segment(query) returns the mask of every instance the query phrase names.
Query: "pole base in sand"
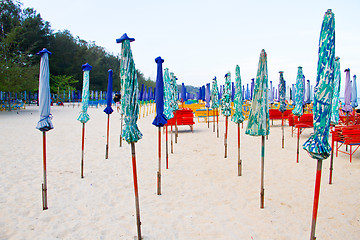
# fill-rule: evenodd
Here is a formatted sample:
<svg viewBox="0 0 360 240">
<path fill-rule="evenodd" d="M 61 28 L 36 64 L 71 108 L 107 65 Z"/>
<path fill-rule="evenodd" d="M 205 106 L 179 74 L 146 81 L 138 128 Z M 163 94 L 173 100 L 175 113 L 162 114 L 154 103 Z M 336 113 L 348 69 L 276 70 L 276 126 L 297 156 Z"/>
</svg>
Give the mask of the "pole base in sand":
<svg viewBox="0 0 360 240">
<path fill-rule="evenodd" d="M 48 209 L 47 204 L 47 189 L 44 188 L 44 184 L 42 184 L 42 198 L 43 210 L 47 210 Z"/>
<path fill-rule="evenodd" d="M 157 175 L 157 195 L 161 195 L 161 174 L 158 170 Z"/>
<path fill-rule="evenodd" d="M 108 159 L 108 144 L 106 144 L 106 148 L 105 159 Z"/>
</svg>

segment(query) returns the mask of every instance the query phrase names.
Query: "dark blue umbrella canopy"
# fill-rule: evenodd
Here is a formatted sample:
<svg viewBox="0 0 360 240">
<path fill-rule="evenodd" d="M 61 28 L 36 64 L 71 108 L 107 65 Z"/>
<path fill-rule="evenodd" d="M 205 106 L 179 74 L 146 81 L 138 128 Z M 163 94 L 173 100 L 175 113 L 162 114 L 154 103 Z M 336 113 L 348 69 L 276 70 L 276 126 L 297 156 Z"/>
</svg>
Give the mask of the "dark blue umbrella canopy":
<svg viewBox="0 0 360 240">
<path fill-rule="evenodd" d="M 358 106 L 357 97 L 357 90 L 356 79 L 356 75 L 354 75 L 353 78 L 352 86 L 351 99 L 351 105 L 354 109 L 355 108 Z"/>
<path fill-rule="evenodd" d="M 232 88 L 231 101 L 234 102 L 235 90 L 234 82 L 232 82 Z"/>
<path fill-rule="evenodd" d="M 206 95 L 205 90 L 205 85 L 203 85 L 202 88 L 202 100 L 205 101 L 206 101 L 205 96 Z"/>
<path fill-rule="evenodd" d="M 201 88 L 199 88 L 199 91 L 197 95 L 197 100 L 201 100 Z"/>
<path fill-rule="evenodd" d="M 51 120 L 52 116 L 50 113 L 50 108 L 51 100 L 49 80 L 50 76 L 49 69 L 49 64 L 48 55 L 51 55 L 51 51 L 50 53 L 46 48 L 36 54 L 41 56 L 40 64 L 39 85 L 39 104 L 40 116 L 40 120 L 37 124 L 36 128 L 43 132 L 49 131 L 50 130 L 54 128 L 52 123 Z"/>
<path fill-rule="evenodd" d="M 184 84 L 185 83 L 182 83 L 181 96 L 182 101 L 185 102 L 187 99 L 186 88 Z"/>
<path fill-rule="evenodd" d="M 150 101 L 152 96 L 152 87 L 149 87 L 148 90 L 147 101 Z"/>
<path fill-rule="evenodd" d="M 143 101 L 144 85 L 143 83 L 142 86 L 139 96 L 139 100 L 142 101 Z"/>
<path fill-rule="evenodd" d="M 206 86 L 205 94 L 205 98 L 206 102 L 205 107 L 208 108 L 210 107 L 210 83 L 207 83 Z"/>
<path fill-rule="evenodd" d="M 162 64 L 164 61 L 160 56 L 155 59 L 155 61 L 157 64 L 157 71 L 156 88 L 156 92 L 155 97 L 156 95 L 156 115 L 154 120 L 152 124 L 158 127 L 160 127 L 164 126 L 167 122 L 166 116 L 164 114 L 164 84 L 163 79 Z"/>
<path fill-rule="evenodd" d="M 108 80 L 107 97 L 107 106 L 104 110 L 105 113 L 107 114 L 111 114 L 113 111 L 112 106 L 111 108 L 112 102 L 112 93 L 113 77 L 113 73 L 112 69 L 109 69 L 108 71 L 109 75 Z"/>
<path fill-rule="evenodd" d="M 250 98 L 252 101 L 254 89 L 255 82 L 254 84 L 254 78 L 252 78 L 251 81 L 251 94 Z"/>
<path fill-rule="evenodd" d="M 144 89 L 142 97 L 142 101 L 147 101 L 147 86 L 144 86 Z"/>
</svg>

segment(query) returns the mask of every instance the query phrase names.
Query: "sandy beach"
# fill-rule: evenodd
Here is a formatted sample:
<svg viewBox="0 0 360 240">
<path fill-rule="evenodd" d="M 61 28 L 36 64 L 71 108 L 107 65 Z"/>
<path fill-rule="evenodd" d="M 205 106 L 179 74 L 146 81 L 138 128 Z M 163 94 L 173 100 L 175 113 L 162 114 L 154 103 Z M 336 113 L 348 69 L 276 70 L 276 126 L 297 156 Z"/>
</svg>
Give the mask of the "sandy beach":
<svg viewBox="0 0 360 240">
<path fill-rule="evenodd" d="M 205 124 L 195 119 L 194 132 L 187 126 L 179 126 L 178 143 L 174 145 L 174 153 L 169 155 L 169 169 L 165 169 L 165 134 L 162 135 L 162 195 L 156 195 L 156 174 L 158 166 L 158 129 L 151 124 L 154 118 L 154 113 L 138 120 L 143 137 L 136 145 L 137 168 L 139 189 L 142 233 L 145 240 L 195 239 L 258 240 L 298 240 L 309 239 L 312 213 L 316 163 L 304 150 L 300 149 L 300 162 L 296 164 L 296 135 L 291 136 L 291 127 L 285 127 L 285 148 L 281 149 L 281 121 L 274 121 L 265 148 L 265 208 L 260 210 L 260 156 L 261 138 L 245 135 L 246 121 L 241 131 L 241 158 L 243 162 L 243 176 L 237 176 L 237 125 L 229 121 L 228 158 L 224 158 L 224 116 L 220 117 L 220 138 Z M 135 208 L 130 146 L 125 142 L 119 148 L 120 114 L 115 111 L 110 118 L 110 135 L 109 158 L 105 159 L 106 130 L 107 116 L 103 111 L 104 107 L 89 107 L 90 119 L 86 126 L 84 179 L 80 179 L 81 141 L 81 123 L 76 120 L 81 109 L 76 106 L 52 106 L 51 111 L 55 128 L 47 133 L 47 148 L 48 210 L 43 211 L 41 199 L 42 169 L 42 134 L 35 127 L 39 117 L 38 107 L 30 106 L 18 111 L 0 112 L 0 240 L 36 239 L 40 240 L 61 239 L 133 239 L 136 234 Z M 316 231 L 316 237 L 320 240 L 339 239 L 354 240 L 360 239 L 360 150 L 354 154 L 351 164 L 348 155 L 341 153 L 334 160 L 333 184 L 329 186 L 329 158 L 323 161 L 320 198 Z M 307 129 L 301 134 L 300 144 L 304 143 L 313 131 Z"/>
</svg>

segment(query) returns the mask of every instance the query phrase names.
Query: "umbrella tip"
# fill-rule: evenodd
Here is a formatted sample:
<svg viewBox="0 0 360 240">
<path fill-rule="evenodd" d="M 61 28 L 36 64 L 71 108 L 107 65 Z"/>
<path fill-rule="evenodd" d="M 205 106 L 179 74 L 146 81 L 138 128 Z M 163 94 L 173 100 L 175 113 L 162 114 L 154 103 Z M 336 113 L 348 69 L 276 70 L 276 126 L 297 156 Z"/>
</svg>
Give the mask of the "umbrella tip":
<svg viewBox="0 0 360 240">
<path fill-rule="evenodd" d="M 35 54 L 37 55 L 41 55 L 45 53 L 48 53 L 49 55 L 53 54 L 45 48 L 42 49 L 42 50 Z"/>
<path fill-rule="evenodd" d="M 335 59 L 335 61 L 340 60 L 340 57 L 336 56 Z"/>
<path fill-rule="evenodd" d="M 156 58 L 155 57 L 155 62 L 158 63 L 163 63 L 164 62 L 164 58 L 163 60 L 160 56 Z"/>
<path fill-rule="evenodd" d="M 87 63 L 83 65 L 82 66 L 82 70 L 85 71 L 90 71 L 92 68 L 92 66 Z"/>
<path fill-rule="evenodd" d="M 343 71 L 345 72 L 350 72 L 350 69 L 348 68 Z"/>
<path fill-rule="evenodd" d="M 120 38 L 116 39 L 116 43 L 121 43 L 126 40 L 130 40 L 128 41 L 132 42 L 136 40 L 133 38 L 128 37 L 128 36 L 125 32 Z"/>
<path fill-rule="evenodd" d="M 108 72 L 111 73 L 114 71 L 111 69 L 109 69 Z"/>
<path fill-rule="evenodd" d="M 280 74 L 284 73 L 284 71 L 279 71 Z"/>
<path fill-rule="evenodd" d="M 329 13 L 327 14 L 332 13 L 332 9 L 328 9 L 326 13 Z"/>
</svg>

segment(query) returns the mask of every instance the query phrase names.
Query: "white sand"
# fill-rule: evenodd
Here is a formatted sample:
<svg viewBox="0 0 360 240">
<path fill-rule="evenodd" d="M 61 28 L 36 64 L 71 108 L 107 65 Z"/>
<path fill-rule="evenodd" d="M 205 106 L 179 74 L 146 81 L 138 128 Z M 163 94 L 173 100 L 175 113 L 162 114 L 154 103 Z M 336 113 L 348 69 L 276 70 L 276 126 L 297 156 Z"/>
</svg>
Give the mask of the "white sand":
<svg viewBox="0 0 360 240">
<path fill-rule="evenodd" d="M 193 134 L 188 126 L 179 127 L 179 138 L 174 147 L 174 154 L 169 155 L 169 170 L 165 169 L 165 146 L 163 134 L 162 196 L 156 195 L 156 175 L 158 164 L 157 128 L 151 124 L 154 114 L 137 121 L 144 137 L 136 145 L 142 231 L 144 239 L 227 239 L 245 239 L 254 240 L 277 239 L 309 239 L 313 202 L 316 161 L 310 158 L 304 150 L 300 150 L 300 163 L 296 164 L 296 137 L 291 137 L 291 127 L 285 127 L 285 149 L 281 149 L 281 132 L 280 121 L 275 121 L 265 147 L 265 208 L 260 210 L 260 150 L 261 138 L 245 135 L 246 122 L 241 130 L 241 151 L 243 163 L 243 176 L 237 176 L 237 156 L 236 125 L 230 122 L 228 159 L 224 159 L 223 135 L 224 131 L 224 118 L 220 117 L 220 138 L 205 124 L 196 122 Z M 0 113 L 0 239 L 133 239 L 136 234 L 135 208 L 130 147 L 126 142 L 119 148 L 120 115 L 115 111 L 111 116 L 109 159 L 105 159 L 106 129 L 107 115 L 102 112 L 103 108 L 89 108 L 90 120 L 86 125 L 85 160 L 85 179 L 80 179 L 81 139 L 81 123 L 76 120 L 81 109 L 76 107 L 52 107 L 54 129 L 47 133 L 48 209 L 43 212 L 41 198 L 42 170 L 42 134 L 35 127 L 40 115 L 36 106 L 31 106 L 24 110 Z M 329 159 L 324 160 L 316 234 L 317 239 L 360 239 L 360 150 L 354 156 L 351 165 L 347 155 L 340 153 L 334 160 L 333 184 L 329 186 Z M 308 129 L 301 135 L 301 144 L 309 137 L 312 130 Z"/>
</svg>

